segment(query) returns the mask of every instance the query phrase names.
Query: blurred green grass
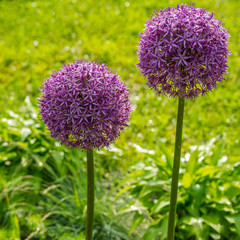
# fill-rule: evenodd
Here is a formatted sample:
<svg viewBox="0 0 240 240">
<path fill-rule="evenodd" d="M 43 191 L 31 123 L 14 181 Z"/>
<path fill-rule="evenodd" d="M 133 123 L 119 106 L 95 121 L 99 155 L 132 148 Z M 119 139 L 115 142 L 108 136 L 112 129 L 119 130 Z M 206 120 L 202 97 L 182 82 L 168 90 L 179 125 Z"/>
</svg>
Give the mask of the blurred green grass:
<svg viewBox="0 0 240 240">
<path fill-rule="evenodd" d="M 156 150 L 158 141 L 166 142 L 171 148 L 174 137 L 176 109 L 176 101 L 162 96 L 156 97 L 154 92 L 146 87 L 146 80 L 140 75 L 136 65 L 138 61 L 136 54 L 139 37 L 139 33 L 143 30 L 146 21 L 155 9 L 163 8 L 169 6 L 176 6 L 177 1 L 96 1 L 90 0 L 86 2 L 80 1 L 0 1 L 1 12 L 0 17 L 1 26 L 0 31 L 0 47 L 1 51 L 0 60 L 0 104 L 1 114 L 10 109 L 17 112 L 21 111 L 21 107 L 26 96 L 30 96 L 36 106 L 40 87 L 44 79 L 48 77 L 53 69 L 58 69 L 63 65 L 79 59 L 97 60 L 107 64 L 109 68 L 118 73 L 130 89 L 134 110 L 130 127 L 115 143 L 123 148 L 127 148 L 132 145 L 137 144 L 144 148 Z M 197 2 L 196 6 L 205 8 L 209 11 L 214 11 L 216 17 L 224 22 L 224 26 L 229 30 L 231 36 L 229 46 L 233 53 L 229 58 L 229 73 L 223 83 L 209 95 L 187 102 L 184 123 L 184 143 L 183 148 L 187 148 L 189 144 L 199 144 L 220 134 L 226 138 L 227 146 L 226 150 L 228 154 L 237 155 L 240 146 L 239 139 L 239 117 L 240 95 L 239 91 L 240 61 L 239 49 L 240 5 L 239 1 L 220 1 L 213 0 Z M 128 155 L 134 161 L 135 156 L 133 149 Z M 182 3 L 189 3 L 189 1 L 182 1 Z"/>
</svg>

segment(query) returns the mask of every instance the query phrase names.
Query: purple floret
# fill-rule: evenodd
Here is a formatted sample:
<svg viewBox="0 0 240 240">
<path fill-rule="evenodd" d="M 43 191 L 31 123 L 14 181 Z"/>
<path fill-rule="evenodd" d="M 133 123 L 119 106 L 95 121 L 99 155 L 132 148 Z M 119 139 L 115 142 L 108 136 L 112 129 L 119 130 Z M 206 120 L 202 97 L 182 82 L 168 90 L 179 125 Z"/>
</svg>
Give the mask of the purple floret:
<svg viewBox="0 0 240 240">
<path fill-rule="evenodd" d="M 40 99 L 39 97 L 41 118 L 51 132 L 51 136 L 59 140 L 68 147 L 85 149 L 86 150 L 98 149 L 107 146 L 111 143 L 119 136 L 121 131 L 126 127 L 130 117 L 131 109 L 131 104 L 129 98 L 129 92 L 124 83 L 120 82 L 117 75 L 108 70 L 106 66 L 97 62 L 83 61 L 78 61 L 64 67 L 57 72 L 53 72 L 50 78 L 45 80 L 41 89 L 42 94 Z"/>
<path fill-rule="evenodd" d="M 148 80 L 149 87 L 155 89 L 158 94 L 162 93 L 170 97 L 193 98 L 207 93 L 217 86 L 217 82 L 223 82 L 223 75 L 227 73 L 227 58 L 230 53 L 228 49 L 228 41 L 229 35 L 226 29 L 223 28 L 222 23 L 213 17 L 213 13 L 209 13 L 204 9 L 194 7 L 185 5 L 178 5 L 177 8 L 168 8 L 155 13 L 152 17 L 146 24 L 145 31 L 141 34 L 138 52 L 139 63 L 137 65 L 141 72 Z"/>
</svg>

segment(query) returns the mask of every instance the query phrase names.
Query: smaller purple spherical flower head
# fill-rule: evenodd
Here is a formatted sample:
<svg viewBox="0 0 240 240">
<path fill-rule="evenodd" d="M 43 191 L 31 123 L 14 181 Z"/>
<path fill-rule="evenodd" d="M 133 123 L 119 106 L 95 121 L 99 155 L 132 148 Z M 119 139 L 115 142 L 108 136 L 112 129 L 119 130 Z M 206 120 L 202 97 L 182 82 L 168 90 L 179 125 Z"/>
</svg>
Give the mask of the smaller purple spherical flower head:
<svg viewBox="0 0 240 240">
<path fill-rule="evenodd" d="M 53 72 L 50 78 L 45 80 L 41 89 L 43 95 L 39 98 L 40 104 L 40 108 L 41 118 L 51 132 L 51 136 L 59 140 L 68 147 L 79 148 L 86 150 L 98 149 L 107 146 L 117 138 L 122 130 L 126 127 L 130 117 L 131 110 L 131 106 L 128 89 L 124 83 L 120 82 L 117 75 L 108 70 L 106 66 L 97 62 L 83 61 L 78 61 L 65 66 L 57 72 Z"/>
<path fill-rule="evenodd" d="M 193 98 L 207 93 L 217 86 L 217 82 L 222 82 L 223 76 L 227 71 L 227 58 L 230 53 L 228 49 L 228 40 L 229 36 L 227 31 L 223 28 L 221 22 L 217 20 L 213 17 L 213 13 L 208 13 L 205 9 L 197 8 L 193 6 L 182 5 L 178 5 L 177 8 L 168 8 L 155 13 L 146 25 L 145 31 L 141 33 L 140 44 L 138 51 L 139 62 L 137 65 L 141 72 L 148 80 L 148 85 L 159 93 L 162 93 L 170 97 Z"/>
</svg>

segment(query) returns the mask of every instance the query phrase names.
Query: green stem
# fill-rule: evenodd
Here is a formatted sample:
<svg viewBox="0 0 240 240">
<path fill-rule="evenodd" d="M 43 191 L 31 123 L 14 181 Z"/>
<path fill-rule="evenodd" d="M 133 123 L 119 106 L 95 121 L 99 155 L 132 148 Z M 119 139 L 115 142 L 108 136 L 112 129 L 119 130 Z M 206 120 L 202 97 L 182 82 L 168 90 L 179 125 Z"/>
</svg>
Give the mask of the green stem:
<svg viewBox="0 0 240 240">
<path fill-rule="evenodd" d="M 177 122 L 176 133 L 175 146 L 174 159 L 172 175 L 171 193 L 170 204 L 169 216 L 168 225 L 168 235 L 167 239 L 170 240 L 174 240 L 175 228 L 175 221 L 176 207 L 177 201 L 178 183 L 179 171 L 181 154 L 182 134 L 183 119 L 184 109 L 184 99 L 180 98 L 179 97 L 178 110 Z"/>
<path fill-rule="evenodd" d="M 94 167 L 93 154 L 93 150 L 89 150 L 91 151 L 87 151 L 87 219 L 86 236 L 86 240 L 92 240 L 93 225 L 94 207 Z"/>
</svg>

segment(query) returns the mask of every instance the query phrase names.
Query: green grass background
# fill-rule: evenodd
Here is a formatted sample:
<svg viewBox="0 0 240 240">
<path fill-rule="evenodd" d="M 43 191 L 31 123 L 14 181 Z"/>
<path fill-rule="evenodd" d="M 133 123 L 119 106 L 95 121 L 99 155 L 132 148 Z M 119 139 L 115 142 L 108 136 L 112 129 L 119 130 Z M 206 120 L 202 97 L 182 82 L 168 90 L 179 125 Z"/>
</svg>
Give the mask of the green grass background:
<svg viewBox="0 0 240 240">
<path fill-rule="evenodd" d="M 144 25 L 154 10 L 171 6 L 175 6 L 179 3 L 190 3 L 190 1 L 180 1 L 172 0 L 168 1 L 150 0 L 146 1 L 94 0 L 81 1 L 73 0 L 23 1 L 24 0 L 14 1 L 1 0 L 0 5 L 0 115 L 2 119 L 11 111 L 21 114 L 25 113 L 25 98 L 29 96 L 33 106 L 37 108 L 37 99 L 40 95 L 39 89 L 45 79 L 50 76 L 52 70 L 61 68 L 63 64 L 67 64 L 79 59 L 94 60 L 107 64 L 108 68 L 120 75 L 120 79 L 126 83 L 130 90 L 133 110 L 130 126 L 119 138 L 109 151 L 105 150 L 108 158 L 104 160 L 100 155 L 102 165 L 98 166 L 98 172 L 105 172 L 105 168 L 112 170 L 119 169 L 123 172 L 127 172 L 130 166 L 140 161 L 144 161 L 141 152 L 154 151 L 157 155 L 161 155 L 162 151 L 159 146 L 164 145 L 169 152 L 173 152 L 176 119 L 177 101 L 163 96 L 156 96 L 154 92 L 147 87 L 146 80 L 140 75 L 136 65 L 138 61 L 136 54 L 139 38 L 139 33 L 144 30 Z M 209 11 L 215 13 L 215 17 L 222 20 L 224 27 L 228 29 L 230 34 L 229 44 L 232 54 L 229 58 L 229 71 L 223 83 L 206 96 L 186 101 L 183 134 L 183 154 L 189 151 L 189 146 L 205 144 L 214 138 L 216 142 L 224 141 L 225 145 L 222 154 L 227 156 L 230 162 L 235 162 L 239 157 L 240 144 L 239 140 L 240 130 L 239 124 L 240 120 L 240 49 L 240 2 L 236 0 L 204 0 L 195 2 L 195 6 L 205 8 Z M 2 142 L 6 141 L 2 130 L 0 137 Z M 111 171 L 107 173 L 111 175 Z"/>
<path fill-rule="evenodd" d="M 0 107 L 2 115 L 8 109 L 15 111 L 21 111 L 21 107 L 26 96 L 29 96 L 36 106 L 40 87 L 44 79 L 48 77 L 53 69 L 58 70 L 63 64 L 67 64 L 79 59 L 96 60 L 107 64 L 112 71 L 117 72 L 130 89 L 131 97 L 134 108 L 130 128 L 117 140 L 116 144 L 126 148 L 131 144 L 137 144 L 144 148 L 156 150 L 159 140 L 172 145 L 175 128 L 176 100 L 168 99 L 163 96 L 156 97 L 154 92 L 146 87 L 146 80 L 140 75 L 136 65 L 138 61 L 136 54 L 140 32 L 143 30 L 145 23 L 155 9 L 164 8 L 170 6 L 176 6 L 177 1 L 131 1 L 127 2 L 123 1 L 53 1 L 0 1 L 0 13 L 0 47 L 1 51 L 0 58 Z M 207 96 L 199 98 L 193 101 L 188 101 L 186 105 L 184 125 L 184 148 L 189 144 L 197 145 L 220 134 L 225 136 L 227 144 L 226 153 L 230 155 L 237 155 L 240 146 L 239 139 L 239 117 L 240 95 L 239 91 L 240 61 L 239 49 L 240 5 L 239 1 L 215 1 L 198 1 L 196 6 L 205 8 L 209 11 L 214 11 L 216 18 L 221 19 L 231 35 L 229 46 L 233 54 L 229 57 L 229 73 L 224 81 L 220 86 Z M 131 160 L 136 156 L 130 153 Z"/>
</svg>

